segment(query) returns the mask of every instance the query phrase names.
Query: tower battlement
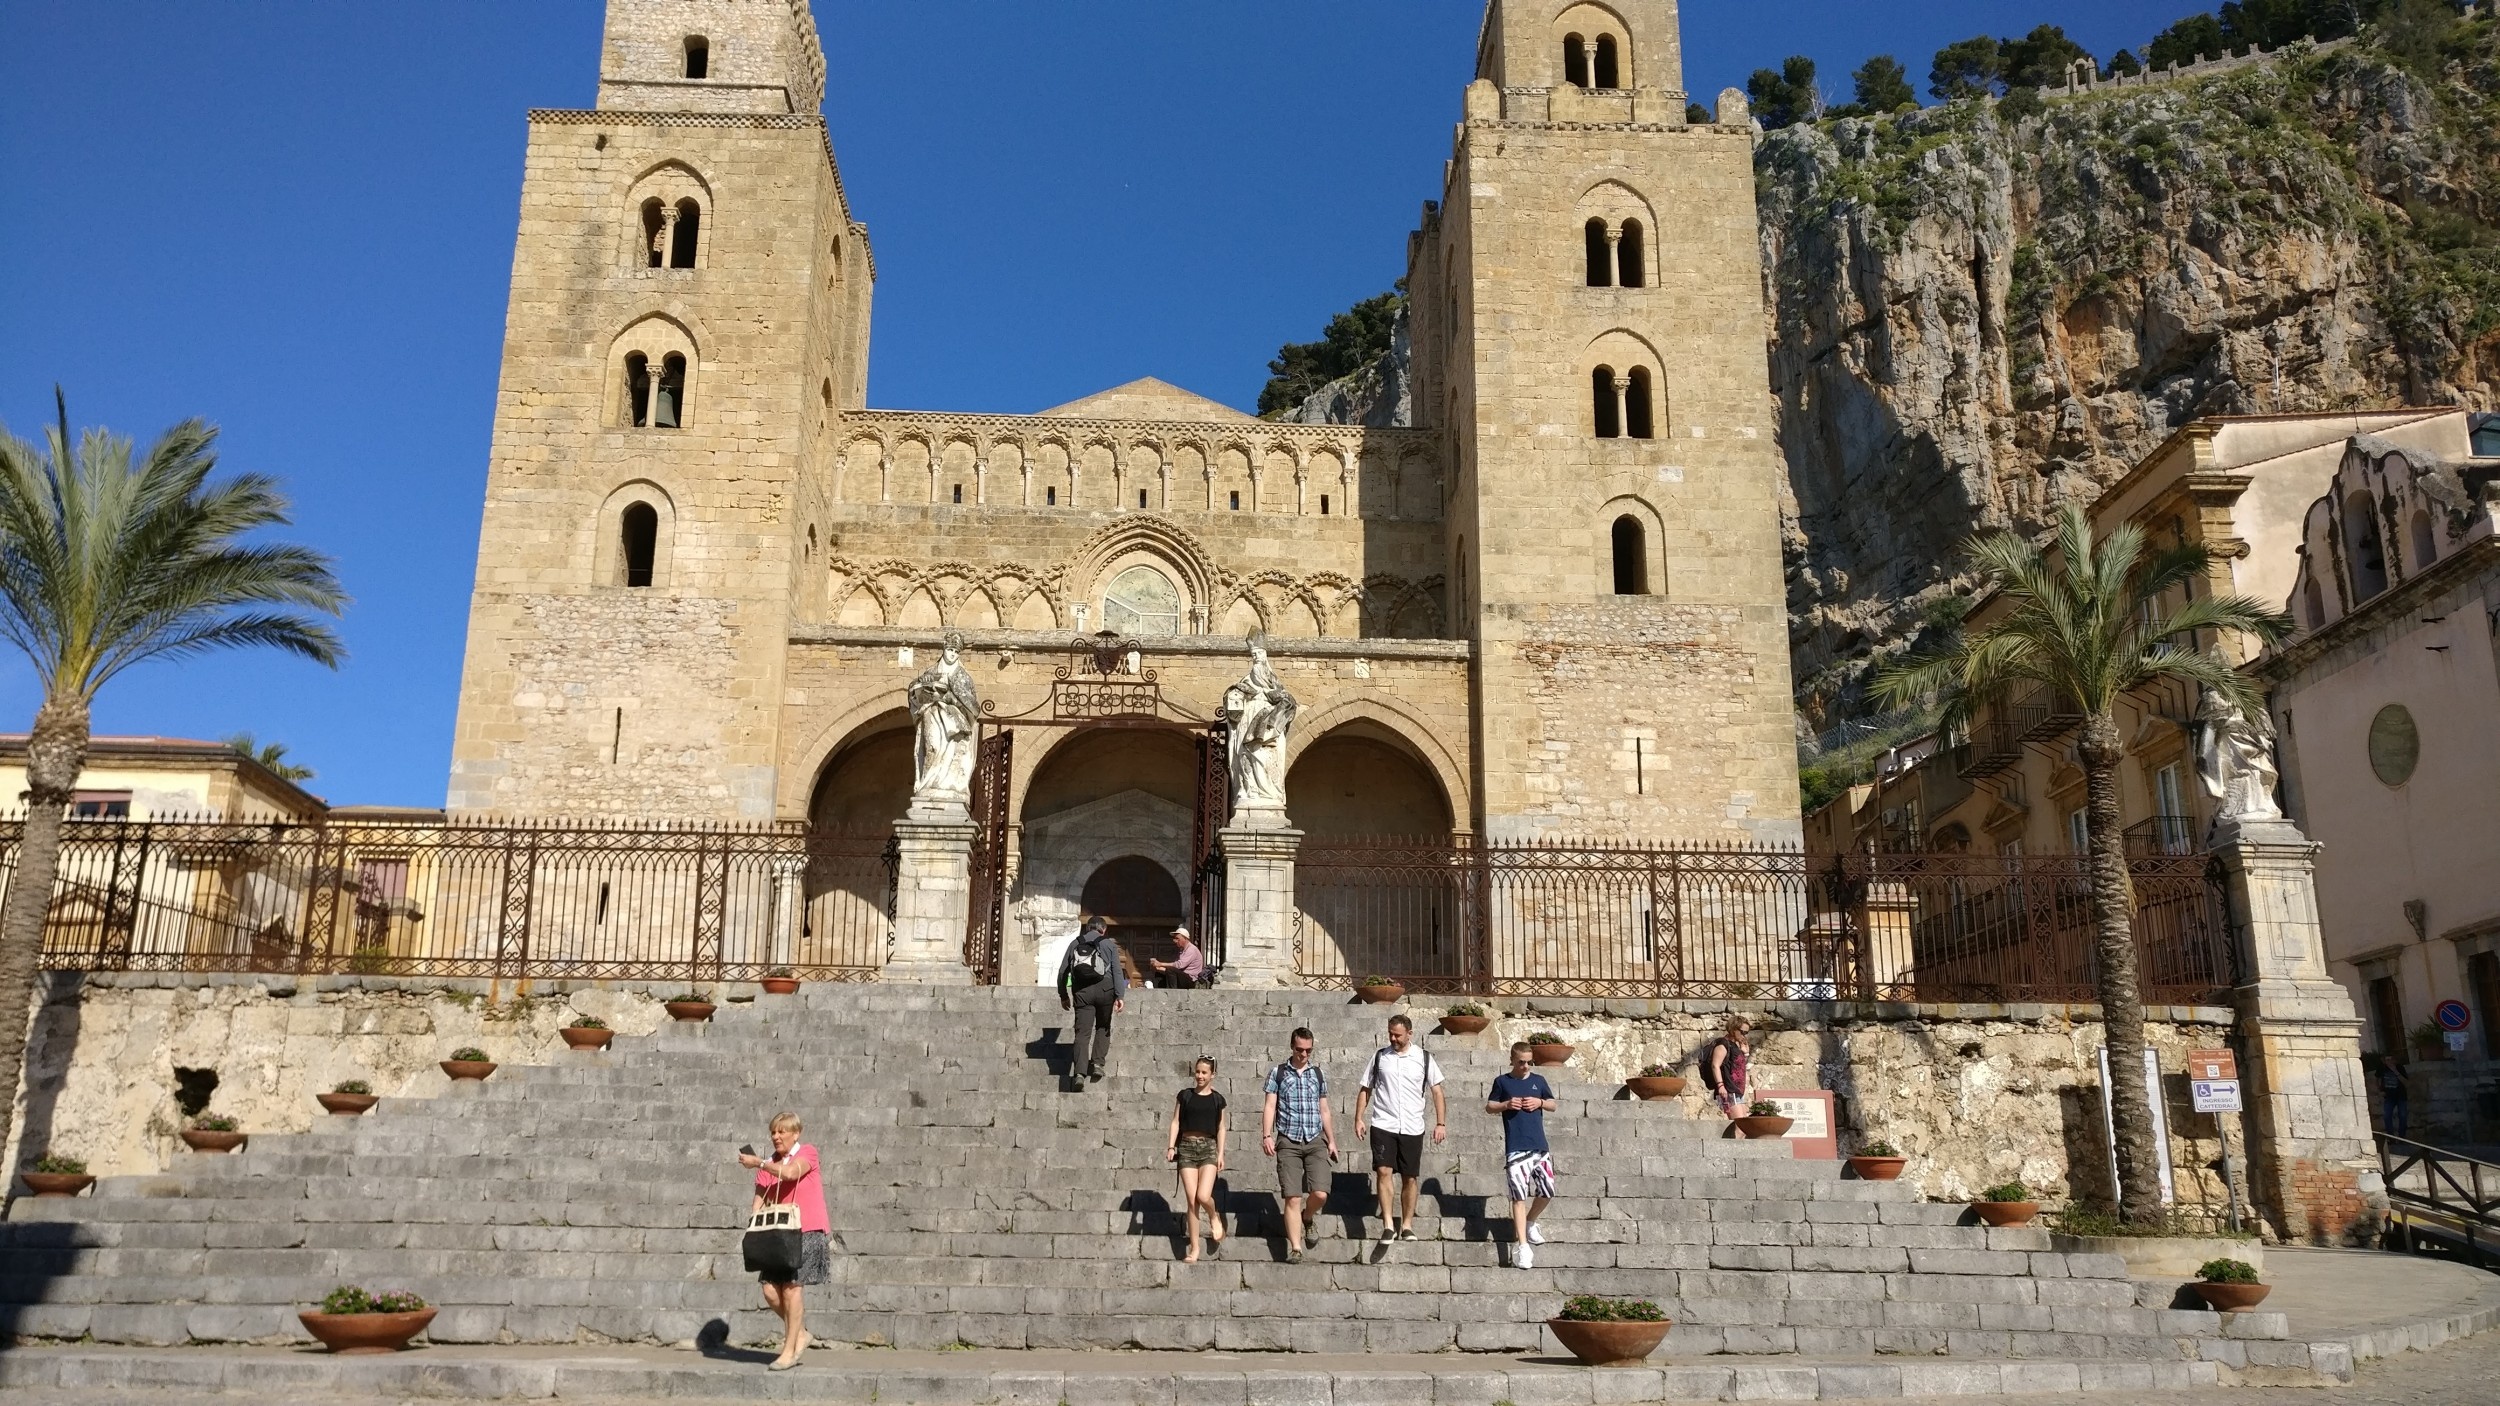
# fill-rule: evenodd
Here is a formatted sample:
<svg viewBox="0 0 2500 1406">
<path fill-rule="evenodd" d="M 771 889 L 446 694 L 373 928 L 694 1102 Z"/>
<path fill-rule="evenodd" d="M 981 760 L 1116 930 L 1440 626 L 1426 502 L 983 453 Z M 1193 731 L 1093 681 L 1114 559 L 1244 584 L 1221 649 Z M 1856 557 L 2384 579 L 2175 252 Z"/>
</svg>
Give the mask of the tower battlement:
<svg viewBox="0 0 2500 1406">
<path fill-rule="evenodd" d="M 607 9 L 597 107 L 614 110 L 790 113 L 814 115 L 822 108 L 826 68 L 821 43 L 808 0 L 610 0 Z"/>
</svg>

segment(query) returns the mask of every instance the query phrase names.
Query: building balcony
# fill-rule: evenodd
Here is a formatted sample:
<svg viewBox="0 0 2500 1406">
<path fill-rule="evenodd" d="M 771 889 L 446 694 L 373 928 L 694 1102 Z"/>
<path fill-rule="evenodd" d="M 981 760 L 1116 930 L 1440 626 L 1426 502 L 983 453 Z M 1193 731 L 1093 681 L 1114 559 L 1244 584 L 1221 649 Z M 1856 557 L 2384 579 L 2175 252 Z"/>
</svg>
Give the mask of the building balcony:
<svg viewBox="0 0 2500 1406">
<path fill-rule="evenodd" d="M 2151 817 L 2126 828 L 2123 834 L 2126 853 L 2132 856 L 2186 855 L 2196 853 L 2199 847 L 2196 827 L 2191 817 L 2162 815 Z"/>
</svg>

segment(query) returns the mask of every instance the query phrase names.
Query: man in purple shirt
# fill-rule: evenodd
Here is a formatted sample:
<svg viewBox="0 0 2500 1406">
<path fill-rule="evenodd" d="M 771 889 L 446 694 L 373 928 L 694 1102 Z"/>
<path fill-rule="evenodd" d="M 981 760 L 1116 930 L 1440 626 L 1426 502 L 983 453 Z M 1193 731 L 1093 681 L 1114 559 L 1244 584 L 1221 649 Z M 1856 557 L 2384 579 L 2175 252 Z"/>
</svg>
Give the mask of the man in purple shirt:
<svg viewBox="0 0 2500 1406">
<path fill-rule="evenodd" d="M 1193 989 L 1204 985 L 1207 967 L 1203 950 L 1197 946 L 1187 927 L 1177 927 L 1171 932 L 1177 948 L 1175 956 L 1171 961 L 1155 960 L 1149 961 L 1153 972 L 1152 985 L 1171 989 Z"/>
</svg>

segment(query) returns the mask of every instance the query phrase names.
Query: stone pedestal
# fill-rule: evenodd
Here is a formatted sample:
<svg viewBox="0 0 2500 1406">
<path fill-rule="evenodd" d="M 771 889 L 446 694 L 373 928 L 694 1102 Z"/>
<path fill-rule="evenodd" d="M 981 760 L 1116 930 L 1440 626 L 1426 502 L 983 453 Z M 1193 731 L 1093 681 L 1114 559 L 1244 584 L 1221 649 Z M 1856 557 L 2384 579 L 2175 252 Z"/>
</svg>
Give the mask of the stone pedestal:
<svg viewBox="0 0 2500 1406">
<path fill-rule="evenodd" d="M 1236 814 L 1236 824 L 1218 831 L 1218 845 L 1225 859 L 1224 966 L 1221 980 L 1226 988 L 1278 989 L 1295 985 L 1293 944 L 1296 915 L 1293 868 L 1303 832 L 1283 826 L 1281 811 L 1268 821 L 1268 815 Z"/>
<path fill-rule="evenodd" d="M 2226 822 L 2215 843 L 2225 871 L 2230 914 L 2240 946 L 2243 985 L 2234 993 L 2242 1039 L 2242 1074 L 2253 1191 L 2279 1231 L 2294 1241 L 2331 1244 L 2375 1237 L 2386 1198 L 2368 1114 L 2368 1093 L 2360 1061 L 2361 1022 L 2347 990 L 2327 972 L 2313 883 L 2316 844 L 2285 819 Z"/>
<path fill-rule="evenodd" d="M 963 958 L 971 899 L 971 857 L 976 828 L 968 819 L 927 820 L 905 819 L 894 826 L 899 850 L 893 949 L 880 978 L 889 982 L 935 985 L 971 985 L 974 979 Z"/>
</svg>

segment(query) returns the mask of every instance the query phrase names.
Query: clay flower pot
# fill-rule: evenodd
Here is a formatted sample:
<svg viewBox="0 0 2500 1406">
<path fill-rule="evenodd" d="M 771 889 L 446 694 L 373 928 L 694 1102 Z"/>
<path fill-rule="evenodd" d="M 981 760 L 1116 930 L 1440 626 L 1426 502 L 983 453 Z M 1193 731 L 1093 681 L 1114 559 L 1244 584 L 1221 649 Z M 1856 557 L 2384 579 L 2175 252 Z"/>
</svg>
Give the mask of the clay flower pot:
<svg viewBox="0 0 2500 1406">
<path fill-rule="evenodd" d="M 96 1181 L 96 1177 L 87 1174 L 25 1172 L 20 1175 L 34 1195 L 40 1198 L 75 1197 Z"/>
<path fill-rule="evenodd" d="M 304 1327 L 332 1353 L 344 1355 L 370 1355 L 390 1353 L 404 1349 L 412 1338 L 426 1329 L 438 1311 L 433 1307 L 406 1313 L 329 1314 L 312 1311 L 298 1312 Z"/>
<path fill-rule="evenodd" d="M 1357 987 L 1356 994 L 1361 1002 L 1367 1004 L 1388 1004 L 1403 1000 L 1406 990 L 1400 985 L 1391 983 L 1383 985 L 1369 985 Z"/>
<path fill-rule="evenodd" d="M 2264 1284 L 2223 1283 L 2199 1281 L 2190 1286 L 2214 1312 L 2229 1313 L 2247 1310 L 2262 1302 L 2270 1292 L 2271 1286 Z"/>
<path fill-rule="evenodd" d="M 1734 1125 L 1749 1139 L 1762 1139 L 1783 1137 L 1794 1124 L 1791 1118 L 1779 1115 L 1747 1115 L 1733 1120 Z"/>
<path fill-rule="evenodd" d="M 180 1132 L 181 1139 L 195 1151 L 221 1153 L 230 1152 L 244 1145 L 249 1135 L 239 1131 L 227 1132 L 187 1129 Z"/>
<path fill-rule="evenodd" d="M 2006 1202 L 1972 1202 L 1972 1209 L 1986 1225 L 2000 1228 L 2027 1225 L 2037 1216 L 2040 1207 L 2036 1201 Z"/>
<path fill-rule="evenodd" d="M 499 1066 L 492 1061 L 443 1060 L 438 1065 L 454 1081 L 476 1081 L 485 1079 Z"/>
<path fill-rule="evenodd" d="M 360 1115 L 374 1106 L 378 1101 L 378 1096 L 367 1094 L 337 1093 L 321 1093 L 316 1095 L 316 1099 L 327 1112 L 336 1115 Z"/>
<path fill-rule="evenodd" d="M 1906 1157 L 1853 1156 L 1846 1159 L 1846 1164 L 1850 1172 L 1861 1180 L 1874 1181 L 1894 1181 L 1901 1176 L 1906 1164 Z"/>
<path fill-rule="evenodd" d="M 1449 1034 L 1466 1035 L 1480 1033 L 1489 1027 L 1491 1016 L 1444 1015 L 1440 1020 L 1441 1028 Z"/>
<path fill-rule="evenodd" d="M 761 979 L 761 986 L 766 993 L 780 995 L 794 994 L 800 989 L 801 983 L 800 979 L 793 977 L 766 977 Z"/>
<path fill-rule="evenodd" d="M 1671 1327 L 1670 1321 L 1640 1322 L 1591 1322 L 1551 1318 L 1546 1323 L 1564 1347 L 1585 1364 L 1597 1367 L 1641 1365 L 1664 1339 Z"/>
<path fill-rule="evenodd" d="M 607 1048 L 613 1039 L 614 1031 L 606 1028 L 592 1027 L 568 1027 L 561 1028 L 559 1033 L 570 1048 L 579 1050 Z"/>
<path fill-rule="evenodd" d="M 1678 1097 L 1686 1088 L 1686 1080 L 1676 1076 L 1634 1076 L 1626 1079 L 1626 1085 L 1637 1099 L 1644 1101 L 1666 1100 Z"/>
<path fill-rule="evenodd" d="M 1574 1046 L 1567 1044 L 1535 1044 L 1530 1047 L 1531 1060 L 1534 1065 L 1558 1065 L 1568 1062 L 1574 1051 Z"/>
<path fill-rule="evenodd" d="M 716 1008 L 713 1003 L 705 1001 L 670 1001 L 664 1003 L 664 1008 L 673 1020 L 684 1022 L 701 1022 L 711 1020 Z"/>
</svg>

